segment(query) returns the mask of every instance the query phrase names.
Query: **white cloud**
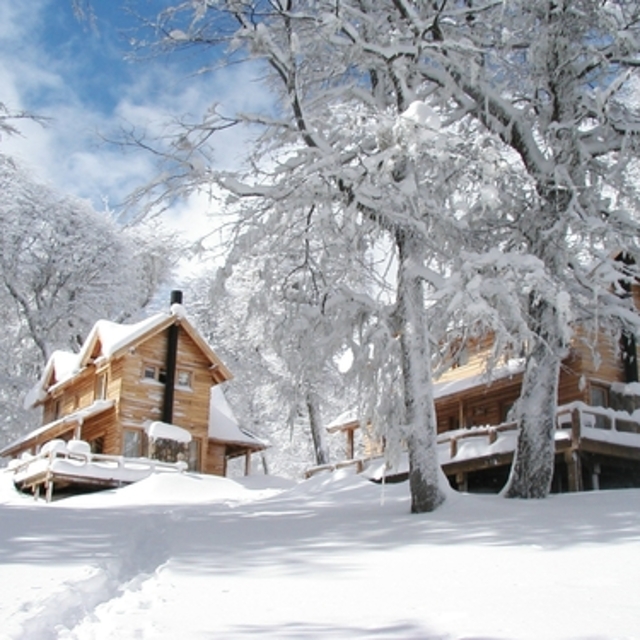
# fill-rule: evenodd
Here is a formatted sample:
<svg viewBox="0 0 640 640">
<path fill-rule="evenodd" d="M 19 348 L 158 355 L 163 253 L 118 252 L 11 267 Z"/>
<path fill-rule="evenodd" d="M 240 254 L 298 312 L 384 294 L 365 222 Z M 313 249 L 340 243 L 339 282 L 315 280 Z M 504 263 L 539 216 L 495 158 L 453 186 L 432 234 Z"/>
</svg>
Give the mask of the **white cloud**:
<svg viewBox="0 0 640 640">
<path fill-rule="evenodd" d="M 33 170 L 38 177 L 66 192 L 90 199 L 96 208 L 101 208 L 106 200 L 112 208 L 118 206 L 132 190 L 150 181 L 156 171 L 153 155 L 136 150 L 125 154 L 119 147 L 104 142 L 101 136 L 111 139 L 117 137 L 122 128 L 133 126 L 152 135 L 164 132 L 173 118 L 186 114 L 197 120 L 212 103 L 219 103 L 228 115 L 240 110 L 254 111 L 269 104 L 270 96 L 255 80 L 255 71 L 250 68 L 235 67 L 222 70 L 214 75 L 196 74 L 187 77 L 184 70 L 172 61 L 150 60 L 136 65 L 134 74 L 111 72 L 108 65 L 115 64 L 110 48 L 105 46 L 105 67 L 94 70 L 117 96 L 116 100 L 100 108 L 88 103 L 78 83 L 83 75 L 78 72 L 79 63 L 62 55 L 54 59 L 47 54 L 42 32 L 44 21 L 60 6 L 47 0 L 3 0 L 0 4 L 0 71 L 1 101 L 14 110 L 25 109 L 51 118 L 46 128 L 28 120 L 20 123 L 21 136 L 0 140 L 0 151 L 16 157 Z M 182 223 L 191 237 L 198 229 L 203 233 L 210 231 L 216 221 L 202 216 L 211 208 L 202 195 L 194 195 L 169 212 L 169 224 Z M 249 132 L 233 128 L 223 132 L 215 142 L 214 156 L 217 166 L 236 166 L 243 155 Z M 91 32 L 83 32 L 86 38 L 92 38 Z"/>
</svg>

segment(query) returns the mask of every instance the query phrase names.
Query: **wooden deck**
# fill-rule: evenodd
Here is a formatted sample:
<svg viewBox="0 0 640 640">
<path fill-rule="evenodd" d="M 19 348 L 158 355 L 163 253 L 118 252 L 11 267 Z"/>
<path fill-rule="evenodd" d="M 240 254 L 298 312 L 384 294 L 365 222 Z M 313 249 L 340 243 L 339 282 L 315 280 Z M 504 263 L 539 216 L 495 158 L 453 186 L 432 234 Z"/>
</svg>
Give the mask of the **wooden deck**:
<svg viewBox="0 0 640 640">
<path fill-rule="evenodd" d="M 604 464 L 610 465 L 624 464 L 633 471 L 637 467 L 637 477 L 640 482 L 640 419 L 625 412 L 619 412 L 575 402 L 558 409 L 555 439 L 556 463 L 556 491 L 577 491 L 600 488 L 599 475 Z M 481 426 L 440 433 L 437 438 L 438 456 L 443 470 L 453 486 L 461 490 L 468 490 L 473 481 L 484 474 L 505 478 L 512 462 L 517 440 L 517 425 L 513 422 L 493 426 Z M 405 461 L 394 467 L 386 466 L 383 455 L 348 459 L 332 464 L 314 467 L 305 472 L 308 478 L 320 472 L 352 467 L 359 473 L 364 473 L 374 481 L 399 481 L 408 477 L 408 465 Z"/>
<path fill-rule="evenodd" d="M 186 463 L 168 463 L 142 458 L 129 458 L 100 454 L 94 454 L 77 444 L 87 445 L 82 441 L 67 443 L 53 441 L 52 446 L 44 448 L 40 454 L 25 459 L 12 461 L 8 469 L 14 473 L 14 484 L 19 490 L 32 492 L 37 499 L 43 492 L 47 502 L 51 501 L 54 494 L 64 491 L 78 493 L 124 486 L 143 479 L 155 473 L 181 473 L 187 469 Z"/>
</svg>

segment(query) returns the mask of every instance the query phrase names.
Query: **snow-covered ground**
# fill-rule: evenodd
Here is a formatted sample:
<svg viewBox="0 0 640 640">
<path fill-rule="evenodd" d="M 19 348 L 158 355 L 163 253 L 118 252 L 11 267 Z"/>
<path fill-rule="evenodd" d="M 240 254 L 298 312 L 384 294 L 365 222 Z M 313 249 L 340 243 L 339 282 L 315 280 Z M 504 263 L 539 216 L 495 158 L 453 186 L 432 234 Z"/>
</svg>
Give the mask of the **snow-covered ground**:
<svg viewBox="0 0 640 640">
<path fill-rule="evenodd" d="M 8 473 L 0 471 L 0 639 L 84 639 L 315 638 L 432 639 L 640 639 L 640 489 L 553 496 L 543 501 L 508 501 L 495 496 L 450 495 L 447 503 L 433 514 L 410 516 L 407 484 L 379 486 L 346 472 L 320 475 L 298 484 L 276 478 L 256 477 L 241 481 L 192 475 L 155 475 L 126 488 L 44 504 L 14 492 Z"/>
</svg>

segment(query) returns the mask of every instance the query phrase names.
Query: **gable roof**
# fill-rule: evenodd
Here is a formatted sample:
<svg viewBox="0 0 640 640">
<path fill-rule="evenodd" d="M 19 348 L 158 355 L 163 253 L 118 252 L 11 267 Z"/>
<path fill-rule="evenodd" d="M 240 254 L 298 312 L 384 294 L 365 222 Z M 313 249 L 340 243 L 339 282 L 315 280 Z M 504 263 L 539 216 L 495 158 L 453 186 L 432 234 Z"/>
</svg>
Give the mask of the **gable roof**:
<svg viewBox="0 0 640 640">
<path fill-rule="evenodd" d="M 105 320 L 99 320 L 94 326 L 77 354 L 61 351 L 54 352 L 47 363 L 39 380 L 25 398 L 25 408 L 30 408 L 42 403 L 53 389 L 65 384 L 93 362 L 106 362 L 123 355 L 128 351 L 174 325 L 179 325 L 198 347 L 208 362 L 213 381 L 217 384 L 231 379 L 232 375 L 207 342 L 187 318 L 182 305 L 173 304 L 169 313 L 158 313 L 140 322 L 132 324 L 120 324 Z"/>
</svg>

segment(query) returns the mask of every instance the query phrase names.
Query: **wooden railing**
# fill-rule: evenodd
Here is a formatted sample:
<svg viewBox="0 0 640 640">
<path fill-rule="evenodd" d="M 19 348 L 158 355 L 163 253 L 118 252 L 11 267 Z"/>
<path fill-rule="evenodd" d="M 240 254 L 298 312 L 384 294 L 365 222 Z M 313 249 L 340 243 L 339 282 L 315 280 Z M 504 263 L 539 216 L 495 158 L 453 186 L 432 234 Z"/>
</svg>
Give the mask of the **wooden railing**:
<svg viewBox="0 0 640 640">
<path fill-rule="evenodd" d="M 614 411 L 608 408 L 591 406 L 579 401 L 558 407 L 556 423 L 557 431 L 566 433 L 565 440 L 570 440 L 571 446 L 575 448 L 582 437 L 589 437 L 587 429 L 606 430 L 612 432 L 640 435 L 640 421 L 625 412 Z M 517 433 L 518 427 L 516 422 L 508 422 L 497 425 L 478 426 L 441 433 L 437 437 L 437 445 L 449 445 L 449 460 L 454 460 L 464 442 L 479 438 L 485 438 L 488 445 L 494 444 L 502 433 Z M 307 478 L 322 471 L 333 471 L 337 469 L 354 466 L 359 473 L 368 462 L 382 456 L 370 456 L 341 461 L 337 463 L 318 466 L 307 470 L 305 474 Z M 640 448 L 640 436 L 636 443 L 627 445 Z"/>
<path fill-rule="evenodd" d="M 558 420 L 574 411 L 578 411 L 580 415 L 580 426 L 586 428 L 591 428 L 621 433 L 625 433 L 640 434 L 640 421 L 624 411 L 615 411 L 609 408 L 592 406 L 577 402 L 559 408 L 558 413 Z"/>
<path fill-rule="evenodd" d="M 490 425 L 482 427 L 473 427 L 466 429 L 462 429 L 451 432 L 445 432 L 438 435 L 436 443 L 440 445 L 449 442 L 449 452 L 450 458 L 454 458 L 457 454 L 460 441 L 477 438 L 484 437 L 488 438 L 488 444 L 492 444 L 497 441 L 499 434 L 503 432 L 514 431 L 518 431 L 517 423 L 513 422 L 509 422 L 493 426 Z"/>
<path fill-rule="evenodd" d="M 98 454 L 76 447 L 67 448 L 67 443 L 62 443 L 58 445 L 53 444 L 36 455 L 23 459 L 18 459 L 11 461 L 7 470 L 13 471 L 15 481 L 30 486 L 29 478 L 33 478 L 32 483 L 35 488 L 36 483 L 45 487 L 47 501 L 51 500 L 55 478 L 53 467 L 55 461 L 62 460 L 79 463 L 78 471 L 82 470 L 82 474 L 78 473 L 79 477 L 90 479 L 103 479 L 96 469 L 92 477 L 91 470 L 91 465 L 100 464 L 108 467 L 109 475 L 113 476 L 114 481 L 121 480 L 124 485 L 133 481 L 127 476 L 127 472 L 145 472 L 149 474 L 161 472 L 178 473 L 186 471 L 188 466 L 186 462 L 171 463 L 145 458 L 132 458 L 116 455 Z"/>
</svg>

